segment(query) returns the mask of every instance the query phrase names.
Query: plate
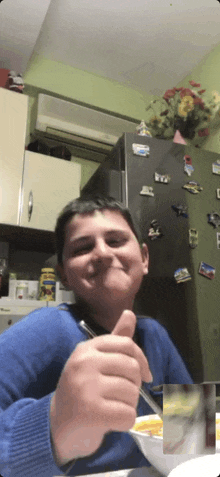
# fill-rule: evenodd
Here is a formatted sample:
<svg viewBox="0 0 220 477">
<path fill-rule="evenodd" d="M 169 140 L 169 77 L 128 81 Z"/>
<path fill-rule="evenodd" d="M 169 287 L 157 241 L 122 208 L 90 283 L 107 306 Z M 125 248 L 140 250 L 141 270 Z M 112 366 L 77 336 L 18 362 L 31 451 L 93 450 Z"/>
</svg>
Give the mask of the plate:
<svg viewBox="0 0 220 477">
<path fill-rule="evenodd" d="M 220 469 L 220 454 L 215 454 L 213 455 L 209 455 L 196 458 L 188 461 L 179 465 L 169 473 L 168 477 L 197 477 L 195 476 L 202 477 L 219 477 Z"/>
</svg>

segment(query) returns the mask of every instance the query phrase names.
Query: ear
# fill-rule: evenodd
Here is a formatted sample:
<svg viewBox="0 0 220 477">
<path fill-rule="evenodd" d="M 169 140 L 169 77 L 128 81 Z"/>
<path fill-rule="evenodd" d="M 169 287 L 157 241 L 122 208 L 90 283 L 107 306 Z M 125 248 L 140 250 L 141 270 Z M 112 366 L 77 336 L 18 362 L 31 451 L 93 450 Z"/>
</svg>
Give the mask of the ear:
<svg viewBox="0 0 220 477">
<path fill-rule="evenodd" d="M 65 288 L 68 288 L 68 283 L 67 279 L 63 266 L 59 264 L 56 264 L 55 268 L 56 272 L 62 283 Z"/>
<path fill-rule="evenodd" d="M 147 245 L 144 242 L 141 246 L 141 250 L 143 266 L 143 271 L 144 275 L 146 275 L 148 274 L 149 262 L 149 253 Z"/>
</svg>

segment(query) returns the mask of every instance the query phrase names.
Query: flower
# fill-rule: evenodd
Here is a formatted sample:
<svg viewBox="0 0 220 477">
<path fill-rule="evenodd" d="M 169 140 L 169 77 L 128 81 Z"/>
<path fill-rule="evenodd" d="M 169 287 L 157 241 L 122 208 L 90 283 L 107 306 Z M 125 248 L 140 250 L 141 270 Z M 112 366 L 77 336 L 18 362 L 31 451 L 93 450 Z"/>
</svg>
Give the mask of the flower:
<svg viewBox="0 0 220 477">
<path fill-rule="evenodd" d="M 156 116 L 155 116 L 151 118 L 150 121 L 151 125 L 156 126 L 160 123 L 162 122 L 160 118 Z"/>
<path fill-rule="evenodd" d="M 216 103 L 220 102 L 220 96 L 218 92 L 217 91 L 213 91 L 212 93 L 214 102 Z"/>
<path fill-rule="evenodd" d="M 181 117 L 182 116 L 187 116 L 188 112 L 192 110 L 194 107 L 194 102 L 192 97 L 190 96 L 185 96 L 182 100 L 179 106 L 178 111 Z"/>
<path fill-rule="evenodd" d="M 209 134 L 209 128 L 204 128 L 206 129 L 202 129 L 198 131 L 198 136 L 201 137 L 208 136 Z"/>
<path fill-rule="evenodd" d="M 192 85 L 190 86 L 197 87 L 201 87 L 201 84 L 194 82 L 196 81 L 191 80 L 191 81 L 188 82 Z"/>
<path fill-rule="evenodd" d="M 204 103 L 202 99 L 197 97 L 195 97 L 194 100 L 194 105 L 199 105 L 201 109 L 204 109 L 205 105 L 204 107 Z"/>
<path fill-rule="evenodd" d="M 190 96 L 195 97 L 195 94 L 191 89 L 187 88 L 183 88 L 180 93 L 180 97 L 182 98 L 186 96 Z"/>
<path fill-rule="evenodd" d="M 207 100 L 203 94 L 207 91 L 201 88 L 201 84 L 192 80 L 188 82 L 192 88 L 188 87 L 174 87 L 165 91 L 164 95 L 153 100 L 146 109 L 146 111 L 153 111 L 153 115 L 149 119 L 145 121 L 153 137 L 163 137 L 169 139 L 174 137 L 176 130 L 179 130 L 182 136 L 186 138 L 198 140 L 210 134 L 210 126 L 216 117 L 219 122 L 220 112 L 220 95 L 217 91 L 213 91 L 211 99 Z"/>
<path fill-rule="evenodd" d="M 163 97 L 169 104 L 169 99 L 175 96 L 176 90 L 175 92 L 175 88 L 169 90 L 167 90 L 164 95 Z"/>
</svg>

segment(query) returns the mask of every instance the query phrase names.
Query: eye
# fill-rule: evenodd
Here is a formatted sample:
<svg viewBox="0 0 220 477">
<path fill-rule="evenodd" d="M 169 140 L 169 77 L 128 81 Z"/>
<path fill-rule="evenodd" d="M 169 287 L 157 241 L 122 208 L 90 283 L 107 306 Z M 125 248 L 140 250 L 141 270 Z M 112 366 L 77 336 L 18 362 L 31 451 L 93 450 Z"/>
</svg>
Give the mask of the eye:
<svg viewBox="0 0 220 477">
<path fill-rule="evenodd" d="M 85 245 L 87 246 L 82 246 L 73 250 L 72 252 L 72 256 L 77 256 L 85 254 L 90 252 L 92 248 L 92 245 Z"/>
<path fill-rule="evenodd" d="M 107 243 L 112 247 L 118 247 L 123 245 L 127 242 L 127 238 L 123 237 L 114 237 L 116 238 L 111 238 L 107 240 Z"/>
</svg>

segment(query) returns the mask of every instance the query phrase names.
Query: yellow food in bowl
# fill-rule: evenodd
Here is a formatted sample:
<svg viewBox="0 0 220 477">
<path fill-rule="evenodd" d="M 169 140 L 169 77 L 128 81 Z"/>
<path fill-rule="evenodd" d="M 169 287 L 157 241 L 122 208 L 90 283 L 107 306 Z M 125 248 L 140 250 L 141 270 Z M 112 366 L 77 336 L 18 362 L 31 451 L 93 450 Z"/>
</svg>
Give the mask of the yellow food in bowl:
<svg viewBox="0 0 220 477">
<path fill-rule="evenodd" d="M 153 435 L 162 437 L 163 435 L 163 421 L 160 419 L 157 420 L 153 419 L 148 419 L 150 420 L 146 420 L 139 423 L 137 423 L 133 426 L 133 430 L 140 431 L 138 432 L 143 432 L 151 436 Z"/>
<path fill-rule="evenodd" d="M 141 422 L 134 425 L 132 429 L 136 431 L 145 433 L 150 436 L 157 436 L 162 437 L 163 435 L 163 421 L 159 419 L 158 420 L 152 419 L 148 419 L 150 420 L 145 420 Z M 216 419 L 216 440 L 220 440 L 220 419 Z"/>
</svg>

